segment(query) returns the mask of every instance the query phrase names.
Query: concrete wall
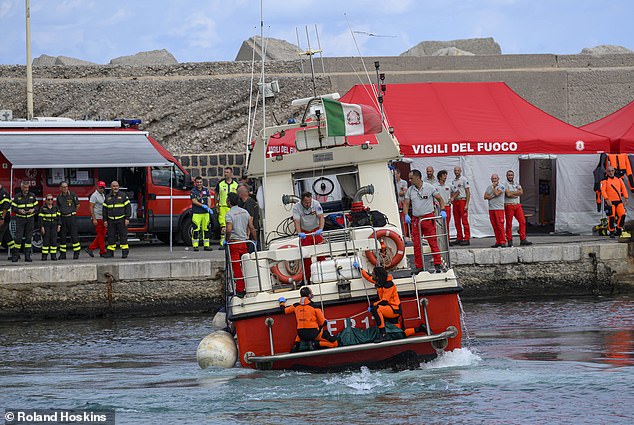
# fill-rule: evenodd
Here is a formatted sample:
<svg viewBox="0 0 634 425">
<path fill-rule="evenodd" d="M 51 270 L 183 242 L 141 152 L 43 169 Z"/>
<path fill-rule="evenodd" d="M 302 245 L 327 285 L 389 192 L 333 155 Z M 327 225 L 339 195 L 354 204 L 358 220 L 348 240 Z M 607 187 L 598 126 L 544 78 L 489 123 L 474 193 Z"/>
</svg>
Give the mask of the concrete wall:
<svg viewBox="0 0 634 425">
<path fill-rule="evenodd" d="M 115 315 L 155 315 L 214 311 L 224 304 L 223 281 L 225 263 L 219 259 L 182 260 L 71 265 L 3 267 L 0 276 L 0 320 L 65 317 L 97 317 Z M 634 266 L 627 248 L 634 250 L 634 244 L 606 243 L 547 245 L 502 249 L 460 249 L 451 251 L 451 260 L 463 288 L 465 299 L 474 300 L 482 298 L 517 298 L 550 295 L 576 296 L 585 295 L 609 295 L 615 293 L 634 292 Z"/>
</svg>

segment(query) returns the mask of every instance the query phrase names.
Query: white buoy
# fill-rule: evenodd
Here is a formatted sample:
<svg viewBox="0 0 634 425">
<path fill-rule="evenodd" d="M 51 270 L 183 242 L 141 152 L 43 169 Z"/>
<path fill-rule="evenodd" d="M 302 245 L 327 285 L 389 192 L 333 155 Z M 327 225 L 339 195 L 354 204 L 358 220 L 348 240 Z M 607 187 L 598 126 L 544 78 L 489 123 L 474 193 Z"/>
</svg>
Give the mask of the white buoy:
<svg viewBox="0 0 634 425">
<path fill-rule="evenodd" d="M 226 318 L 226 312 L 221 310 L 216 313 L 212 321 L 211 325 L 212 329 L 217 330 L 222 330 L 226 328 L 227 327 Z"/>
<path fill-rule="evenodd" d="M 199 344 L 196 354 L 197 361 L 200 367 L 204 369 L 211 366 L 215 367 L 230 368 L 234 366 L 238 357 L 238 351 L 232 335 L 224 331 L 217 331 L 204 337 Z"/>
</svg>

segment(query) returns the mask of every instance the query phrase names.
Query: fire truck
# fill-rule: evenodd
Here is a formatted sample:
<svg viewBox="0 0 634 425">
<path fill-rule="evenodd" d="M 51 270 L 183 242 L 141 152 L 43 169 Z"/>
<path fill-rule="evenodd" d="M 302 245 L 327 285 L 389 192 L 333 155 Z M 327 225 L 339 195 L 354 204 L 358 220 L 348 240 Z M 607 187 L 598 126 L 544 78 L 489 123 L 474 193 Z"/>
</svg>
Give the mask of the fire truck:
<svg viewBox="0 0 634 425">
<path fill-rule="evenodd" d="M 94 235 L 94 227 L 90 219 L 89 197 L 95 191 L 98 180 L 106 182 L 108 192 L 112 181 L 117 180 L 122 190 L 127 193 L 132 205 L 132 214 L 128 232 L 142 239 L 156 238 L 165 243 L 169 243 L 171 230 L 174 242 L 181 241 L 185 244 L 191 244 L 192 229 L 190 192 L 193 186 L 193 180 L 176 159 L 146 132 L 139 129 L 140 120 L 87 121 L 76 121 L 64 118 L 38 118 L 28 121 L 0 121 L 0 183 L 14 196 L 23 181 L 29 181 L 32 191 L 40 202 L 46 194 L 58 195 L 61 181 L 67 181 L 70 189 L 79 196 L 78 224 L 82 236 Z M 37 228 L 33 236 L 33 246 L 38 249 L 41 244 L 41 238 Z"/>
</svg>

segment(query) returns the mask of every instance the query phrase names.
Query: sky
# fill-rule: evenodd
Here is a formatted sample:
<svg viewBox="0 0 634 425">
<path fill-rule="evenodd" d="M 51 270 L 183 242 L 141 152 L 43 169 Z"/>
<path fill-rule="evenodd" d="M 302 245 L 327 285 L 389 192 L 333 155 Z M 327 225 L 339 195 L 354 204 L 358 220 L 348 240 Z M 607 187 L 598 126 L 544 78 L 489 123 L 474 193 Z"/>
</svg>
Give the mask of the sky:
<svg viewBox="0 0 634 425">
<path fill-rule="evenodd" d="M 499 43 L 504 54 L 576 54 L 583 48 L 606 44 L 624 46 L 634 51 L 634 0 L 306 0 L 262 0 L 244 0 L 30 0 L 32 55 L 66 56 L 106 65 L 111 59 L 144 51 L 167 49 L 180 62 L 233 61 L 244 39 L 260 34 L 262 9 L 264 36 L 283 39 L 297 45 L 298 30 L 302 49 L 307 47 L 306 27 L 312 49 L 320 45 L 326 57 L 349 56 L 396 56 L 422 41 L 492 37 Z M 0 64 L 25 64 L 25 0 L 0 0 Z"/>
</svg>

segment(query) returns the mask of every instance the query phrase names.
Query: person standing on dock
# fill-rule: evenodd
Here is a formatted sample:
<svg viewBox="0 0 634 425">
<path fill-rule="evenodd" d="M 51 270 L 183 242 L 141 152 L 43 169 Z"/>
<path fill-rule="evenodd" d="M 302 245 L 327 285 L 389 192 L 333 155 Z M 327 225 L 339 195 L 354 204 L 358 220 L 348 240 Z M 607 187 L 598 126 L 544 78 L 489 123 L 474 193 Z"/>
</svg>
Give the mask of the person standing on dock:
<svg viewBox="0 0 634 425">
<path fill-rule="evenodd" d="M 59 209 L 56 203 L 54 203 L 54 198 L 52 194 L 47 194 L 45 197 L 45 201 L 39 212 L 39 223 L 38 223 L 42 236 L 42 247 L 41 251 L 42 255 L 41 260 L 46 262 L 49 253 L 52 261 L 57 261 L 57 237 L 60 230 L 60 214 Z"/>
<path fill-rule="evenodd" d="M 11 204 L 12 211 L 15 215 L 16 219 L 16 226 L 14 244 L 12 252 L 12 262 L 17 262 L 19 259 L 19 250 L 24 247 L 25 262 L 32 262 L 31 255 L 31 250 L 32 234 L 34 229 L 35 219 L 38 210 L 37 205 L 37 200 L 35 196 L 30 190 L 30 183 L 26 181 L 21 181 L 21 191 L 16 194 Z M 24 238 L 24 243 L 21 242 Z"/>
<path fill-rule="evenodd" d="M 79 238 L 79 231 L 77 221 L 77 213 L 80 205 L 78 197 L 74 192 L 70 191 L 67 182 L 63 181 L 60 185 L 60 192 L 57 197 L 57 204 L 61 217 L 61 229 L 59 235 L 59 241 L 60 259 L 66 259 L 67 245 L 67 237 L 69 237 L 72 243 L 73 259 L 79 259 L 81 248 Z"/>
<path fill-rule="evenodd" d="M 491 174 L 491 184 L 487 187 L 483 196 L 488 202 L 490 222 L 491 222 L 495 236 L 496 242 L 492 247 L 495 248 L 502 247 L 506 247 L 506 242 L 504 228 L 504 218 L 505 210 L 504 206 L 505 192 L 505 186 L 499 183 L 499 176 L 496 174 Z"/>
<path fill-rule="evenodd" d="M 191 191 L 190 197 L 192 204 L 192 223 L 194 227 L 192 238 L 192 246 L 194 251 L 199 251 L 199 246 L 201 239 L 205 251 L 211 251 L 210 243 L 209 226 L 213 211 L 211 208 L 211 194 L 208 188 L 204 187 L 202 177 L 198 176 L 194 180 L 194 187 Z"/>
<path fill-rule="evenodd" d="M 408 185 L 407 181 L 401 178 L 401 171 L 397 166 L 394 171 L 395 185 L 399 210 L 399 214 L 401 226 L 402 231 L 404 236 L 409 236 L 408 228 L 404 221 L 405 214 L 409 213 L 403 210 L 403 204 L 406 191 L 407 191 Z"/>
<path fill-rule="evenodd" d="M 469 181 L 463 176 L 461 167 L 457 166 L 454 169 L 455 178 L 452 182 L 452 192 L 451 201 L 453 205 L 453 212 L 455 225 L 457 234 L 456 241 L 449 245 L 460 245 L 465 246 L 470 245 L 470 230 L 468 214 L 469 205 L 471 193 Z"/>
<path fill-rule="evenodd" d="M 628 204 L 628 194 L 624 183 L 622 179 L 615 176 L 615 168 L 611 165 L 606 168 L 606 177 L 601 184 L 601 192 L 606 204 L 606 213 L 608 216 L 608 229 L 610 233 L 610 239 L 621 235 L 626 216 L 626 210 L 625 208 Z"/>
<path fill-rule="evenodd" d="M 240 184 L 238 188 L 237 193 L 239 197 L 239 206 L 247 211 L 253 220 L 253 225 L 255 230 L 254 234 L 250 235 L 249 239 L 255 243 L 250 245 L 250 249 L 254 247 L 259 247 L 258 241 L 259 231 L 259 207 L 258 203 L 250 194 L 250 187 L 246 184 Z"/>
<path fill-rule="evenodd" d="M 449 232 L 449 226 L 451 218 L 451 186 L 446 182 L 448 174 L 447 170 L 440 170 L 437 174 L 437 181 L 436 188 L 438 191 L 445 204 L 444 210 L 445 210 L 447 216 L 445 221 L 446 225 L 446 229 L 447 235 Z"/>
<path fill-rule="evenodd" d="M 119 190 L 120 186 L 117 181 L 112 181 L 111 186 L 111 192 L 106 197 L 103 206 L 104 223 L 107 230 L 107 251 L 104 257 L 109 258 L 113 257 L 116 249 L 118 239 L 122 254 L 122 258 L 127 258 L 129 253 L 129 247 L 127 239 L 129 221 L 132 212 L 130 201 L 127 194 Z"/>
<path fill-rule="evenodd" d="M 301 246 L 310 246 L 319 244 L 323 242 L 322 234 L 325 223 L 322 207 L 320 203 L 312 198 L 312 193 L 306 191 L 301 194 L 300 202 L 295 203 L 292 209 L 292 215 L 296 231 L 300 239 Z M 303 261 L 304 276 L 304 280 L 307 285 L 310 282 L 311 272 L 310 268 L 311 264 L 310 256 L 306 256 Z"/>
<path fill-rule="evenodd" d="M 533 244 L 527 240 L 526 229 L 526 221 L 520 199 L 523 194 L 523 189 L 520 184 L 514 182 L 514 173 L 512 170 L 508 170 L 506 174 L 507 181 L 505 189 L 505 194 L 504 205 L 506 225 L 506 237 L 509 247 L 513 247 L 512 230 L 512 222 L 514 217 L 518 222 L 519 226 L 520 246 L 528 246 Z"/>
<path fill-rule="evenodd" d="M 412 184 L 408 189 L 405 195 L 404 210 L 407 211 L 411 201 L 413 219 L 407 214 L 405 218 L 406 223 L 411 224 L 412 239 L 414 247 L 414 258 L 415 268 L 419 271 L 423 269 L 422 247 L 421 246 L 423 235 L 427 240 L 432 252 L 433 261 L 436 272 L 442 272 L 442 261 L 437 240 L 435 213 L 434 210 L 434 200 L 438 201 L 441 211 L 440 213 L 443 218 L 447 218 L 444 209 L 444 202 L 437 189 L 430 184 L 422 181 L 422 176 L 419 170 L 414 169 L 410 173 L 410 181 Z"/>
<path fill-rule="evenodd" d="M 230 167 L 225 167 L 224 172 L 224 178 L 217 183 L 215 190 L 215 194 L 217 198 L 218 206 L 218 219 L 220 227 L 220 249 L 223 249 L 225 239 L 226 227 L 225 216 L 230 208 L 227 204 L 227 197 L 229 193 L 237 193 L 238 183 L 233 177 L 233 169 Z"/>
<path fill-rule="evenodd" d="M 91 195 L 89 199 L 89 204 L 91 216 L 91 220 L 96 230 L 96 236 L 89 246 L 85 248 L 86 253 L 91 257 L 94 257 L 93 250 L 98 249 L 101 257 L 104 257 L 106 253 L 105 240 L 106 229 L 104 224 L 103 215 L 103 204 L 105 200 L 105 193 L 106 183 L 103 181 L 98 181 L 96 190 Z"/>
<path fill-rule="evenodd" d="M 9 253 L 9 261 L 11 258 L 11 253 L 15 244 L 11 235 L 9 228 L 10 218 L 11 202 L 11 198 L 9 193 L 3 188 L 2 183 L 0 183 L 0 243 L 5 244 Z"/>
<path fill-rule="evenodd" d="M 231 266 L 236 295 L 241 298 L 246 295 L 246 290 L 241 263 L 242 255 L 248 253 L 248 248 L 247 243 L 249 234 L 255 234 L 255 229 L 253 225 L 253 220 L 248 211 L 238 206 L 239 202 L 239 196 L 235 193 L 229 193 L 227 197 L 227 202 L 230 209 L 226 214 L 226 242 L 222 245 L 226 245 L 229 252 L 229 256 L 231 260 Z"/>
</svg>

